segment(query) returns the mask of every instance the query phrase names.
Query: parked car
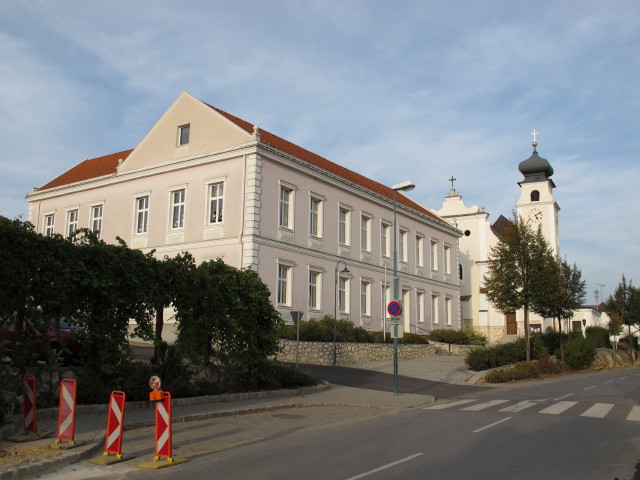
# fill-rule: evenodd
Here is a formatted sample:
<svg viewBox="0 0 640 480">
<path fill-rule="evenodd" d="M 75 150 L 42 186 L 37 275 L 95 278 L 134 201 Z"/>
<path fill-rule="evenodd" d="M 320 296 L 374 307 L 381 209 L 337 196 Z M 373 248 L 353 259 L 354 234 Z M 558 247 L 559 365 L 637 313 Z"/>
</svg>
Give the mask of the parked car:
<svg viewBox="0 0 640 480">
<path fill-rule="evenodd" d="M 82 346 L 79 340 L 75 337 L 74 332 L 76 328 L 68 323 L 64 318 L 50 320 L 46 334 L 50 343 L 53 356 L 59 365 L 68 365 L 79 356 Z M 23 336 L 30 336 L 34 337 L 38 360 L 46 360 L 46 344 L 42 341 L 43 333 L 29 324 L 26 320 L 23 329 Z M 5 344 L 4 347 L 5 352 L 3 356 L 10 356 L 15 346 L 16 339 L 15 322 L 10 322 L 2 332 L 2 337 Z"/>
</svg>

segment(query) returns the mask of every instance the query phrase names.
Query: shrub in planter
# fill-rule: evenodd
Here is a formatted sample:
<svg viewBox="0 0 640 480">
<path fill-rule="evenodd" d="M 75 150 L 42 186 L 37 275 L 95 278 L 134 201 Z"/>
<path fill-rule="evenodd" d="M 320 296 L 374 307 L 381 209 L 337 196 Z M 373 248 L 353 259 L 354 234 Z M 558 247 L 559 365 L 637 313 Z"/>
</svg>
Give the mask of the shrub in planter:
<svg viewBox="0 0 640 480">
<path fill-rule="evenodd" d="M 496 350 L 493 348 L 478 348 L 468 352 L 465 358 L 465 362 L 471 370 L 478 371 L 486 370 L 498 366 L 496 362 Z"/>
<path fill-rule="evenodd" d="M 427 337 L 430 340 L 443 343 L 454 344 L 469 344 L 469 339 L 465 332 L 460 330 L 442 329 L 437 329 L 431 331 Z"/>
<path fill-rule="evenodd" d="M 565 364 L 569 369 L 578 370 L 590 368 L 595 358 L 595 349 L 584 337 L 570 337 L 566 344 L 564 350 Z"/>
<path fill-rule="evenodd" d="M 486 336 L 478 332 L 477 332 L 470 328 L 468 328 L 463 330 L 468 339 L 468 344 L 473 345 L 485 345 L 489 342 Z"/>
<path fill-rule="evenodd" d="M 507 368 L 493 371 L 488 373 L 484 380 L 490 383 L 501 383 L 539 377 L 540 373 L 536 362 L 517 362 L 514 366 Z"/>
</svg>

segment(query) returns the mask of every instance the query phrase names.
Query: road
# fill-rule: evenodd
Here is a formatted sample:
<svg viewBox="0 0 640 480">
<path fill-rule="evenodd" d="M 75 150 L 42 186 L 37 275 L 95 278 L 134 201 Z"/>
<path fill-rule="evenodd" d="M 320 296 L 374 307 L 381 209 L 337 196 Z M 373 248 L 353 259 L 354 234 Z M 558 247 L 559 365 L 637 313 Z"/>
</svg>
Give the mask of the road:
<svg viewBox="0 0 640 480">
<path fill-rule="evenodd" d="M 190 459 L 188 463 L 161 470 L 151 471 L 133 468 L 112 469 L 99 478 L 154 479 L 188 478 L 193 479 L 362 479 L 537 479 L 625 479 L 640 478 L 636 465 L 640 459 L 640 367 L 616 371 L 568 376 L 493 389 L 477 390 L 455 397 L 445 398 L 425 407 L 358 417 L 356 410 L 298 410 L 291 415 L 289 427 L 278 434 L 212 452 L 207 450 L 207 441 L 194 436 L 190 445 L 180 447 L 180 454 Z M 240 428 L 243 421 L 258 424 L 276 415 L 265 413 L 251 418 L 229 419 L 224 429 Z M 325 414 L 326 424 L 305 425 L 305 417 Z M 203 427 L 191 426 L 196 432 Z"/>
</svg>

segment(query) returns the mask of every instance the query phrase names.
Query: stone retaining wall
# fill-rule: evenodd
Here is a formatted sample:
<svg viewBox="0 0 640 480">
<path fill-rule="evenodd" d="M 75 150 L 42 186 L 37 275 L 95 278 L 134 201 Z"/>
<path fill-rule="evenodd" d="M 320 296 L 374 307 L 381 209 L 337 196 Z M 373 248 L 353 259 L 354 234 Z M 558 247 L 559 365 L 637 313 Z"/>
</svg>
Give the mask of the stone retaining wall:
<svg viewBox="0 0 640 480">
<path fill-rule="evenodd" d="M 429 339 L 429 343 L 433 345 L 437 348 L 448 352 L 453 355 L 460 356 L 466 356 L 469 351 L 482 347 L 483 346 L 477 345 L 460 345 L 437 342 L 430 340 Z"/>
<path fill-rule="evenodd" d="M 336 343 L 336 365 L 360 364 L 387 361 L 393 360 L 393 344 L 346 343 Z M 333 361 L 333 342 L 304 342 L 299 342 L 298 362 L 323 365 L 331 365 Z M 398 344 L 398 359 L 405 359 L 422 358 L 437 355 L 437 347 L 432 344 Z M 281 351 L 277 356 L 277 360 L 285 362 L 296 362 L 296 341 L 280 340 Z"/>
</svg>

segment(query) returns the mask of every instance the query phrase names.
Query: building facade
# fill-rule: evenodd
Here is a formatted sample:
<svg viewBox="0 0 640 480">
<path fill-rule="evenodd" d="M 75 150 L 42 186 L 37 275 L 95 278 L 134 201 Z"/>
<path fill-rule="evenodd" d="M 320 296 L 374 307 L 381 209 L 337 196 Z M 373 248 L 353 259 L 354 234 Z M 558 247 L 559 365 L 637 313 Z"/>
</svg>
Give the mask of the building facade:
<svg viewBox="0 0 640 480">
<path fill-rule="evenodd" d="M 183 93 L 134 149 L 84 161 L 28 195 L 29 219 L 41 233 L 69 235 L 78 228 L 88 227 L 109 243 L 120 237 L 130 246 L 146 252 L 154 249 L 159 258 L 189 251 L 198 262 L 219 258 L 231 266 L 255 269 L 272 292 L 271 300 L 286 321 L 290 321 L 292 311 L 303 311 L 305 320 L 338 313 L 338 318 L 346 318 L 369 330 L 380 330 L 390 323 L 385 307 L 392 297 L 393 253 L 393 190 L 308 151 L 269 132 Z M 459 230 L 438 216 L 398 192 L 397 197 L 397 236 L 399 296 L 403 306 L 403 330 L 424 334 L 434 328 L 460 328 L 460 287 L 457 272 Z"/>
</svg>

